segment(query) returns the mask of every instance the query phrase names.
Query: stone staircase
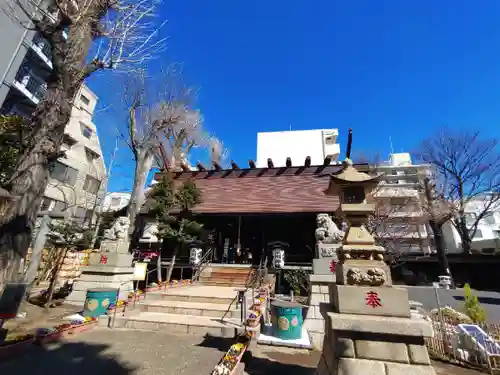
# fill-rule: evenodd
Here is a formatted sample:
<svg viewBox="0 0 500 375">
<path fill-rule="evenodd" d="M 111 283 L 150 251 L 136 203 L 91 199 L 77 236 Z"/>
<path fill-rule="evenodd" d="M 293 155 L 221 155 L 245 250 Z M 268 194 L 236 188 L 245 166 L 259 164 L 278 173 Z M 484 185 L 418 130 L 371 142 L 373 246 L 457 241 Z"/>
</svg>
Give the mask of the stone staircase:
<svg viewBox="0 0 500 375">
<path fill-rule="evenodd" d="M 221 286 L 239 288 L 244 287 L 249 284 L 255 271 L 249 266 L 239 266 L 227 265 L 221 266 L 215 265 L 211 265 L 205 267 L 201 273 L 199 282 L 204 285 Z"/>
<path fill-rule="evenodd" d="M 191 286 L 182 287 L 147 293 L 145 299 L 137 303 L 134 309 L 129 311 L 123 316 L 116 316 L 114 321 L 113 328 L 124 328 L 146 330 L 158 330 L 174 334 L 188 334 L 203 335 L 207 334 L 218 337 L 234 337 L 237 331 L 241 329 L 241 311 L 237 306 L 237 291 L 232 287 L 211 286 L 195 284 Z"/>
</svg>

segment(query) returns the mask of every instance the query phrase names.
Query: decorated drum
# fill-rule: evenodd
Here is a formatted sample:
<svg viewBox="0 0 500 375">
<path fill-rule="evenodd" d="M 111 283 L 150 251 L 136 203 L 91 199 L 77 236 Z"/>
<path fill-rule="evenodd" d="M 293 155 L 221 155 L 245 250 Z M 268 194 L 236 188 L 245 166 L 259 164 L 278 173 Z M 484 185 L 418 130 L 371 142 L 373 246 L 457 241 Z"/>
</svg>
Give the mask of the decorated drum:
<svg viewBox="0 0 500 375">
<path fill-rule="evenodd" d="M 276 300 L 271 303 L 272 325 L 273 336 L 283 340 L 291 340 L 300 339 L 302 335 L 302 326 L 303 322 L 302 313 L 302 305 L 298 303 Z"/>
<path fill-rule="evenodd" d="M 86 317 L 92 317 L 97 318 L 101 315 L 105 315 L 110 304 L 116 304 L 118 291 L 117 289 L 109 288 L 96 288 L 94 289 L 88 289 L 87 292 L 83 315 Z"/>
</svg>

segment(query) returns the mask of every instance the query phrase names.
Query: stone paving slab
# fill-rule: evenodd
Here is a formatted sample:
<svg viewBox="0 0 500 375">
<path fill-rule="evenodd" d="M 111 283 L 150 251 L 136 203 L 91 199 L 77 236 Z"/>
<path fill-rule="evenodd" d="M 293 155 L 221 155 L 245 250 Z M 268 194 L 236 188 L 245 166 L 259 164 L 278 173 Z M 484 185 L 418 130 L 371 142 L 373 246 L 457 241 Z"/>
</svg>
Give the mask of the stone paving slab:
<svg viewBox="0 0 500 375">
<path fill-rule="evenodd" d="M 210 374 L 213 369 L 229 346 L 230 342 L 211 342 L 195 336 L 179 336 L 171 335 L 160 332 L 100 329 L 95 329 L 53 345 L 46 349 L 39 347 L 35 347 L 25 355 L 0 364 L 0 374 L 75 375 L 193 375 Z"/>
</svg>

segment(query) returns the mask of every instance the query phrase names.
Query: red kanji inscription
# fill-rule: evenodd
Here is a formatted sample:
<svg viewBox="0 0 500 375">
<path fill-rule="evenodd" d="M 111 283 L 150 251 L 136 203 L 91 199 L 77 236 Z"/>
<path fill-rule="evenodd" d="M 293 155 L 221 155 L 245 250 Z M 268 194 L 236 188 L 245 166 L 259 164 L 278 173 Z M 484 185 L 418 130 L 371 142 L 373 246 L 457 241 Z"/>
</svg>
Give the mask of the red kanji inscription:
<svg viewBox="0 0 500 375">
<path fill-rule="evenodd" d="M 332 260 L 330 263 L 330 270 L 333 274 L 336 270 L 336 262 Z"/>
<path fill-rule="evenodd" d="M 376 292 L 371 291 L 366 293 L 365 301 L 367 306 L 371 306 L 373 308 L 382 307 L 381 300 L 377 292 Z"/>
<path fill-rule="evenodd" d="M 108 260 L 107 256 L 102 255 L 101 254 L 99 263 L 102 264 L 107 264 L 107 260 Z"/>
</svg>

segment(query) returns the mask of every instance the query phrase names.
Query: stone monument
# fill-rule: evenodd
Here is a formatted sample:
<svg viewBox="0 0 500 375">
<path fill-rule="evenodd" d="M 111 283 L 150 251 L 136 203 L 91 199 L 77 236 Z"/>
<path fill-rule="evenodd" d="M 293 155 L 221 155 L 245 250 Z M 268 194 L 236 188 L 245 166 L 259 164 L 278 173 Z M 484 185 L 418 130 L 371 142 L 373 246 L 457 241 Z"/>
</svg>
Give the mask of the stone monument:
<svg viewBox="0 0 500 375">
<path fill-rule="evenodd" d="M 132 266 L 133 255 L 129 253 L 128 229 L 130 225 L 130 220 L 126 217 L 119 217 L 114 223 L 112 227 L 104 232 L 104 238 L 101 244 L 101 252 L 90 254 L 89 263 L 84 269 L 80 277 L 73 285 L 73 292 L 67 297 L 67 302 L 72 303 L 81 303 L 85 302 L 87 289 L 98 288 L 113 288 L 120 289 L 119 299 L 127 299 L 128 293 L 134 290 L 132 278 L 133 279 L 134 268 Z"/>
<path fill-rule="evenodd" d="M 368 215 L 374 211 L 374 205 L 367 202 L 366 197 L 378 182 L 378 176 L 373 176 L 357 171 L 350 160 L 345 159 L 341 173 L 330 176 L 341 192 L 341 211 L 348 224 L 342 245 L 338 251 L 339 261 L 336 267 L 336 282 L 329 285 L 330 299 L 334 312 L 327 312 L 326 324 L 322 355 L 317 370 L 317 375 L 357 375 L 361 374 L 382 375 L 435 375 L 423 338 L 433 334 L 431 325 L 423 320 L 411 319 L 407 289 L 393 287 L 390 270 L 384 261 L 384 248 L 376 245 L 374 240 L 364 225 Z"/>
<path fill-rule="evenodd" d="M 304 326 L 308 332 L 313 347 L 318 350 L 322 350 L 325 331 L 325 317 L 327 312 L 332 311 L 329 298 L 329 290 L 328 285 L 336 280 L 334 271 L 338 261 L 337 250 L 341 246 L 341 242 L 344 237 L 344 232 L 340 230 L 334 222 L 329 214 L 321 213 L 316 217 L 317 227 L 315 231 L 316 242 L 316 252 L 313 261 L 313 272 L 310 276 L 309 306 Z"/>
</svg>

